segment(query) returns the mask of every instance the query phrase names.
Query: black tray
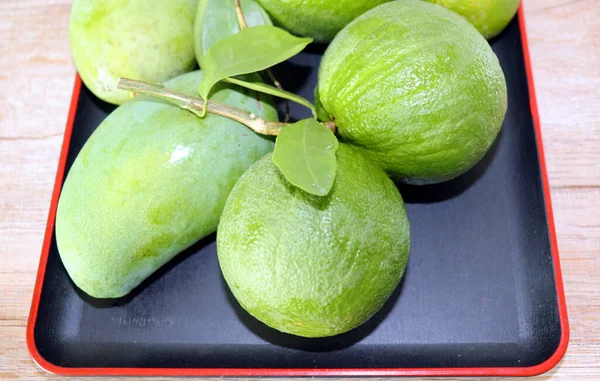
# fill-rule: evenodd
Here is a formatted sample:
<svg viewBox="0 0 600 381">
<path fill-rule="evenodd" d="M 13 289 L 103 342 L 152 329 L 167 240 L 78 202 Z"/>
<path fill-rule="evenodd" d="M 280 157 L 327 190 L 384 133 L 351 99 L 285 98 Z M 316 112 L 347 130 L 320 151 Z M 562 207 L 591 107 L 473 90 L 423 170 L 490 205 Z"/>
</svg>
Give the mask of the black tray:
<svg viewBox="0 0 600 381">
<path fill-rule="evenodd" d="M 452 182 L 426 187 L 400 186 L 411 224 L 412 250 L 405 279 L 379 313 L 362 326 L 346 334 L 326 339 L 306 339 L 279 333 L 249 316 L 235 301 L 223 280 L 217 261 L 214 236 L 210 236 L 177 257 L 127 297 L 117 301 L 93 300 L 75 288 L 61 263 L 54 239 L 54 216 L 62 180 L 85 141 L 113 107 L 98 100 L 77 79 L 70 118 L 65 137 L 28 328 L 28 346 L 36 362 L 49 372 L 72 375 L 245 375 L 249 376 L 302 375 L 530 375 L 547 371 L 559 361 L 567 348 L 568 328 L 535 103 L 528 86 L 531 82 L 521 13 L 492 45 L 505 72 L 510 102 L 503 129 L 491 151 L 476 168 Z M 277 68 L 275 73 L 286 88 L 311 99 L 323 47 L 315 46 Z M 291 106 L 294 117 L 307 117 L 302 108 Z"/>
</svg>

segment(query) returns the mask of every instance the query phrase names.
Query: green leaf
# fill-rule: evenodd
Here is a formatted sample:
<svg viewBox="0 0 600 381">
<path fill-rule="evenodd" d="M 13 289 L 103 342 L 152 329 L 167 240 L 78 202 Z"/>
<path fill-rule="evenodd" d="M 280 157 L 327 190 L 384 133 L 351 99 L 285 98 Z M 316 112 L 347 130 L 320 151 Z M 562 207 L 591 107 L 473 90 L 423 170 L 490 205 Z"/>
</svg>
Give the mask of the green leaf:
<svg viewBox="0 0 600 381">
<path fill-rule="evenodd" d="M 239 33 L 240 29 L 236 15 L 235 6 L 235 0 L 200 0 L 197 11 L 194 27 L 195 54 L 201 68 L 204 68 L 204 58 L 207 50 L 218 41 L 226 37 Z M 241 0 L 240 2 L 245 19 L 249 27 L 264 25 L 273 25 L 266 11 L 254 0 Z"/>
<path fill-rule="evenodd" d="M 324 196 L 328 194 L 333 186 L 337 169 L 337 162 L 335 154 L 338 147 L 338 140 L 332 132 L 313 118 L 300 121 L 290 126 L 282 128 L 277 138 L 272 160 L 291 184 L 309 193 L 320 196 Z"/>
<path fill-rule="evenodd" d="M 313 40 L 309 38 L 298 38 L 280 28 L 265 25 L 248 28 L 228 37 L 221 39 L 208 49 L 204 58 L 204 78 L 199 87 L 199 93 L 202 98 L 207 100 L 212 86 L 222 79 L 238 75 L 261 71 L 273 66 L 292 57 L 304 49 Z"/>
<path fill-rule="evenodd" d="M 289 100 L 302 105 L 310 109 L 315 119 L 317 116 L 315 107 L 307 100 L 295 94 L 264 83 L 255 81 L 251 82 L 241 80 L 234 78 L 226 78 L 222 81 L 230 83 L 253 90 L 262 93 L 267 94 L 281 98 Z"/>
</svg>

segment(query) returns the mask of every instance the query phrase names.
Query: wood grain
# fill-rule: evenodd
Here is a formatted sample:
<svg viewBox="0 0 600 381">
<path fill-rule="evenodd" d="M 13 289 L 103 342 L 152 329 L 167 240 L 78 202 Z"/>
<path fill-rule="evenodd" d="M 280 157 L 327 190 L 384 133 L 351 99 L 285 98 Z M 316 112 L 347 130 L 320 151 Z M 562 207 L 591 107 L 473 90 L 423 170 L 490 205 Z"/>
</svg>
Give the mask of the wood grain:
<svg viewBox="0 0 600 381">
<path fill-rule="evenodd" d="M 54 179 L 74 78 L 74 68 L 70 57 L 67 34 L 70 0 L 0 0 L 0 379 L 37 380 L 58 380 L 62 378 L 44 373 L 30 359 L 24 342 L 25 328 Z M 524 0 L 524 4 L 550 182 L 571 327 L 571 341 L 566 356 L 556 368 L 534 380 L 600 380 L 600 20 L 600 0 Z"/>
</svg>

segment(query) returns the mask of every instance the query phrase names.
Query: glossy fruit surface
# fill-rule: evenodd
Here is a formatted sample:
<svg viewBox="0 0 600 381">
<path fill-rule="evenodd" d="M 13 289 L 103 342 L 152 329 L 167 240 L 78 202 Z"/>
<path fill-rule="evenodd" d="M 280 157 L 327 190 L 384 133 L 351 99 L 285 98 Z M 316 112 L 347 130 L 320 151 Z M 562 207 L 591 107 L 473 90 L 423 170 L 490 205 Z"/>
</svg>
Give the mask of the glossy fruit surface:
<svg viewBox="0 0 600 381">
<path fill-rule="evenodd" d="M 287 29 L 292 33 L 300 36 L 313 38 L 318 41 L 325 42 L 331 41 L 342 28 L 355 18 L 366 11 L 391 0 L 258 0 L 269 14 L 275 23 Z"/>
<path fill-rule="evenodd" d="M 85 85 L 99 98 L 112 104 L 121 104 L 132 98 L 131 93 L 117 89 L 116 85 L 119 77 L 156 82 L 163 82 L 193 69 L 195 65 L 194 52 L 193 26 L 197 0 L 127 0 L 74 0 L 72 7 L 69 25 L 69 39 L 74 62 Z"/>
<path fill-rule="evenodd" d="M 434 183 L 451 179 L 465 172 L 478 162 L 492 145 L 501 127 L 507 108 L 507 92 L 504 76 L 497 57 L 481 34 L 462 17 L 440 6 L 417 0 L 400 0 L 384 4 L 362 15 L 341 31 L 327 49 L 319 70 L 318 96 L 324 112 L 333 116 L 343 141 L 361 147 L 393 177 L 411 183 Z"/>
<path fill-rule="evenodd" d="M 402 198 L 394 184 L 378 166 L 365 158 L 354 148 L 341 144 L 337 152 L 338 166 L 337 175 L 332 191 L 325 197 L 311 195 L 288 183 L 268 155 L 250 168 L 238 181 L 227 202 L 217 233 L 217 248 L 220 265 L 228 285 L 242 307 L 259 320 L 280 331 L 306 337 L 322 337 L 336 335 L 350 330 L 363 323 L 379 310 L 398 284 L 405 270 L 409 251 L 409 226 Z"/>
<path fill-rule="evenodd" d="M 476 27 L 485 38 L 490 39 L 501 33 L 515 15 L 519 6 L 520 0 L 424 0 L 432 2 L 447 8 L 459 14 L 467 19 L 470 23 Z"/>
<path fill-rule="evenodd" d="M 122 297 L 171 258 L 201 238 L 215 231 L 228 194 L 237 180 L 248 167 L 273 149 L 273 142 L 256 134 L 244 126 L 223 117 L 211 115 L 201 119 L 189 112 L 155 99 L 140 96 L 119 107 L 106 118 L 87 141 L 71 167 L 62 190 L 56 218 L 56 238 L 61 259 L 74 283 L 91 296 L 102 298 Z M 277 117 L 275 109 L 267 102 L 259 102 L 254 95 L 218 85 L 213 94 L 214 100 L 245 109 L 274 121 Z M 192 95 L 196 94 L 203 75 L 197 70 L 166 82 L 166 87 Z"/>
</svg>

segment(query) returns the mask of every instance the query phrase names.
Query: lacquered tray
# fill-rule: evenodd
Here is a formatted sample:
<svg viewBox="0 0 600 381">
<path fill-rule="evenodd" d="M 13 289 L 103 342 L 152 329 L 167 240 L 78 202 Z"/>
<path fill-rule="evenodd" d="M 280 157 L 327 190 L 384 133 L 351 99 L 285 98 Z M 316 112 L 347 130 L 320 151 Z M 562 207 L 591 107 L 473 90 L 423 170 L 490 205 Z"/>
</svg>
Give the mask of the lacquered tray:
<svg viewBox="0 0 600 381">
<path fill-rule="evenodd" d="M 383 308 L 366 324 L 344 335 L 323 339 L 304 339 L 276 332 L 251 317 L 236 303 L 223 280 L 217 263 L 214 235 L 203 240 L 161 269 L 128 297 L 115 301 L 92 300 L 75 288 L 61 263 L 54 240 L 54 218 L 62 182 L 81 146 L 113 107 L 94 98 L 77 77 L 54 190 L 27 331 L 27 343 L 33 359 L 46 371 L 68 375 L 275 376 L 336 376 L 535 375 L 549 370 L 562 358 L 568 343 L 568 325 L 551 206 L 522 12 L 503 34 L 491 42 L 506 75 L 510 103 L 502 132 L 489 154 L 472 171 L 448 183 L 426 187 L 400 186 L 411 224 L 412 246 L 408 269 L 402 283 Z M 323 47 L 315 46 L 277 68 L 276 75 L 286 88 L 311 99 Z M 307 117 L 300 108 L 292 107 L 292 116 Z"/>
</svg>

